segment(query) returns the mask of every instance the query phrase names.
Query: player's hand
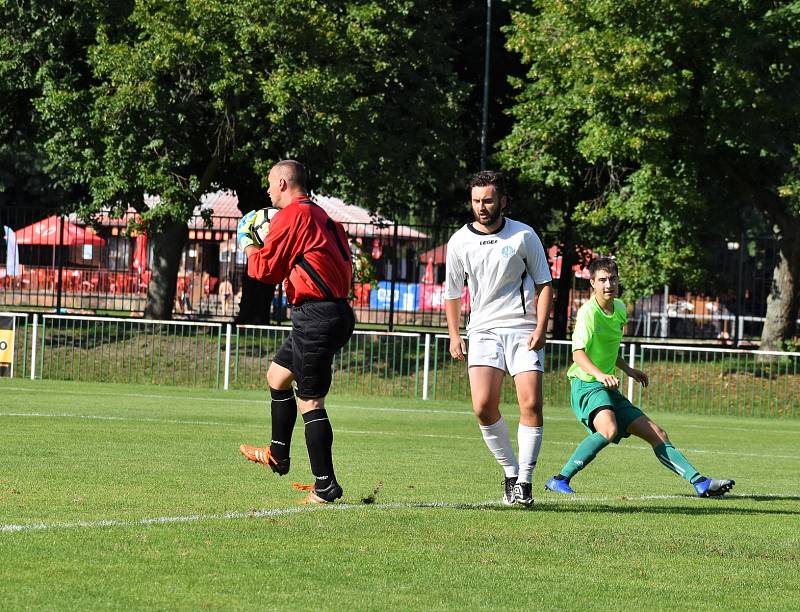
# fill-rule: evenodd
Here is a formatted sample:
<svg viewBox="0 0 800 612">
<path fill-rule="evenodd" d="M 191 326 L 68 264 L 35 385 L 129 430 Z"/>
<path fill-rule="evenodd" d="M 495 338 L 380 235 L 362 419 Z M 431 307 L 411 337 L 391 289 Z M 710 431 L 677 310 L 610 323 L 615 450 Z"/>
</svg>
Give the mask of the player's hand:
<svg viewBox="0 0 800 612">
<path fill-rule="evenodd" d="M 647 387 L 649 384 L 649 378 L 646 373 L 640 370 L 632 368 L 628 374 L 636 381 L 640 383 L 643 387 Z"/>
<path fill-rule="evenodd" d="M 606 374 L 597 379 L 600 382 L 608 389 L 614 390 L 618 389 L 619 385 L 619 379 L 615 376 Z"/>
<path fill-rule="evenodd" d="M 529 335 L 527 342 L 527 347 L 529 351 L 540 350 L 544 348 L 546 344 L 546 334 L 543 327 L 538 327 Z"/>
<path fill-rule="evenodd" d="M 239 249 L 244 252 L 248 246 L 256 246 L 256 241 L 252 234 L 252 230 L 257 211 L 253 210 L 245 214 L 238 223 L 237 228 L 237 244 Z"/>
<path fill-rule="evenodd" d="M 467 351 L 465 342 L 460 336 L 456 339 L 451 337 L 449 351 L 452 357 L 460 361 L 465 361 Z"/>
</svg>

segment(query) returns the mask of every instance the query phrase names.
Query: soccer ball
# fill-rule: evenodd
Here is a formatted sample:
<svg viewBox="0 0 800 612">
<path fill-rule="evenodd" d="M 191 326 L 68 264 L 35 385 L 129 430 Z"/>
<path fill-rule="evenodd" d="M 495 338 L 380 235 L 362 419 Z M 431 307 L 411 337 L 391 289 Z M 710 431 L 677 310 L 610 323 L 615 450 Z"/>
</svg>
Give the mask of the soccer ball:
<svg viewBox="0 0 800 612">
<path fill-rule="evenodd" d="M 251 234 L 256 243 L 259 247 L 263 246 L 264 242 L 269 230 L 270 222 L 279 209 L 273 207 L 269 207 L 257 211 L 252 225 Z"/>
</svg>

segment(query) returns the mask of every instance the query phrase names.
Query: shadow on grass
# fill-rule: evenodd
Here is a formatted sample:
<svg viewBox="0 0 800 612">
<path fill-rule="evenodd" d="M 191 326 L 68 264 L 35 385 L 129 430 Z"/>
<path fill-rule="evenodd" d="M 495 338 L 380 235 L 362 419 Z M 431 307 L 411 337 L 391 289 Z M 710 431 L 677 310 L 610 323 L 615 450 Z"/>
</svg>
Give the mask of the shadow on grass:
<svg viewBox="0 0 800 612">
<path fill-rule="evenodd" d="M 695 516 L 727 515 L 746 516 L 768 515 L 787 516 L 800 516 L 800 510 L 760 508 L 745 508 L 726 505 L 721 505 L 721 501 L 699 506 L 651 505 L 644 505 L 640 503 L 633 505 L 619 505 L 591 502 L 578 502 L 566 504 L 539 505 L 534 509 L 545 512 L 569 512 L 573 513 L 588 512 L 600 512 L 612 514 L 679 514 Z"/>
<path fill-rule="evenodd" d="M 652 502 L 695 500 L 694 496 L 671 496 L 668 500 L 652 499 L 645 503 L 639 499 L 632 500 L 621 497 L 604 501 L 584 501 L 554 500 L 543 503 L 537 502 L 528 510 L 516 507 L 505 506 L 498 503 L 416 503 L 404 504 L 409 508 L 444 508 L 460 510 L 472 510 L 510 512 L 552 512 L 567 513 L 598 512 L 612 514 L 679 514 L 699 516 L 722 515 L 748 516 L 753 515 L 800 516 L 800 510 L 757 508 L 747 508 L 731 505 L 743 500 L 762 502 L 800 501 L 800 496 L 738 495 L 715 499 L 697 500 L 690 506 L 656 504 Z"/>
</svg>

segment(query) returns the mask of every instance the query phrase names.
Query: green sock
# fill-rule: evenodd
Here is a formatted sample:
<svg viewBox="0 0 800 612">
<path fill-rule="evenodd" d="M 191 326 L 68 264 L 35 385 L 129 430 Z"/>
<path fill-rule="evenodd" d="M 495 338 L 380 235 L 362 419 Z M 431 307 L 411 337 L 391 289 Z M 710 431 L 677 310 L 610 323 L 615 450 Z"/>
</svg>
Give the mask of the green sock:
<svg viewBox="0 0 800 612">
<path fill-rule="evenodd" d="M 568 480 L 592 461 L 600 451 L 608 445 L 609 441 L 600 432 L 595 432 L 584 439 L 579 445 L 561 470 L 560 474 Z"/>
<path fill-rule="evenodd" d="M 702 477 L 700 474 L 688 461 L 681 452 L 672 446 L 672 444 L 667 442 L 655 447 L 654 451 L 659 461 L 669 469 L 688 481 L 693 484 Z"/>
</svg>

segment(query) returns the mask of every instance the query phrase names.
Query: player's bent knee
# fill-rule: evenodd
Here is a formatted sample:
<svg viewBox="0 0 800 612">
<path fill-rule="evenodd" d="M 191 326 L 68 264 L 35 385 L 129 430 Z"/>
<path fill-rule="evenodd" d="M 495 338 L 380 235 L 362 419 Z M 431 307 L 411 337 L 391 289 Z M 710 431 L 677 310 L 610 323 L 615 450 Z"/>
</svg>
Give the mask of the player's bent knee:
<svg viewBox="0 0 800 612">
<path fill-rule="evenodd" d="M 653 432 L 656 437 L 662 442 L 669 442 L 669 438 L 667 432 L 655 423 L 652 423 Z"/>
<path fill-rule="evenodd" d="M 610 442 L 616 438 L 618 434 L 618 430 L 616 425 L 607 425 L 595 430 L 602 435 Z"/>
</svg>

